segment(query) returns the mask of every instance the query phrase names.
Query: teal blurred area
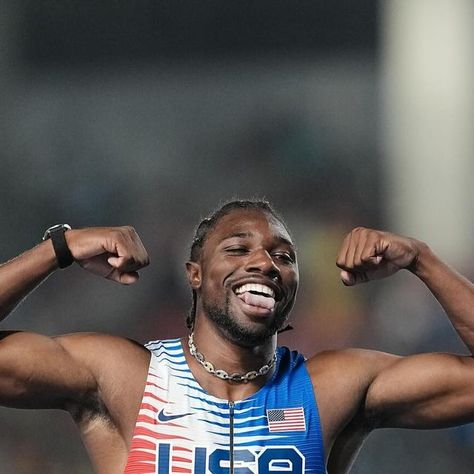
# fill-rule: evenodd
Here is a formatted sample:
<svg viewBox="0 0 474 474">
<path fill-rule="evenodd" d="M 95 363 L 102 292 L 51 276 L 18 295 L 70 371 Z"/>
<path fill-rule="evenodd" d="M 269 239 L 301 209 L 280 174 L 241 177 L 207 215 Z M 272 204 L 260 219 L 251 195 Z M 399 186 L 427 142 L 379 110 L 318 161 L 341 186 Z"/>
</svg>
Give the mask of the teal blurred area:
<svg viewBox="0 0 474 474">
<path fill-rule="evenodd" d="M 75 267 L 53 275 L 1 325 L 0 329 L 25 329 L 51 335 L 80 331 L 108 332 L 137 339 L 176 337 L 186 333 L 184 318 L 192 300 L 184 278 L 184 266 L 195 225 L 219 204 L 234 197 L 266 197 L 284 216 L 296 240 L 302 282 L 292 319 L 295 329 L 281 336 L 281 343 L 300 349 L 308 356 L 323 349 L 359 346 L 403 354 L 425 351 L 466 351 L 436 303 L 421 284 L 406 274 L 358 289 L 342 288 L 334 262 L 341 239 L 355 225 L 405 228 L 396 213 L 410 214 L 410 205 L 393 210 L 397 188 L 423 208 L 413 187 L 394 166 L 393 149 L 389 145 L 391 125 L 386 82 L 386 2 L 371 0 L 357 2 L 291 1 L 274 2 L 162 1 L 43 2 L 6 0 L 0 3 L 0 165 L 2 181 L 0 188 L 0 261 L 5 261 L 39 242 L 45 228 L 64 221 L 75 227 L 131 224 L 139 231 L 153 261 L 142 273 L 139 284 L 125 288 L 88 276 Z M 0 413 L 0 470 L 1 474 L 86 473 L 93 472 L 73 423 L 64 413 L 23 411 L 1 408 Z M 474 462 L 474 428 L 466 427 L 429 432 L 384 431 L 372 433 L 353 469 L 352 473 L 471 473 Z M 471 242 L 474 225 L 472 173 L 463 182 L 444 175 L 442 185 L 432 184 L 441 193 L 462 186 L 470 198 L 463 218 Z M 474 275 L 473 247 L 456 245 L 455 263 L 468 277 Z M 426 202 L 426 214 L 439 223 L 444 216 Z M 444 255 L 449 261 L 449 237 Z"/>
</svg>

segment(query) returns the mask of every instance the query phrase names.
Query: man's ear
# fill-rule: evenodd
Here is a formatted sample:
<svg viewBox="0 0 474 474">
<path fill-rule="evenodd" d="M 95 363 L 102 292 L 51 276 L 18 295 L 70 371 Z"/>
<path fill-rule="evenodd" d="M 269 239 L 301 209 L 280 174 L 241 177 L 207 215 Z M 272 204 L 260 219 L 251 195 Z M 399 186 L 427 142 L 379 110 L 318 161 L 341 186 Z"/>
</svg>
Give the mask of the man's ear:
<svg viewBox="0 0 474 474">
<path fill-rule="evenodd" d="M 186 269 L 188 281 L 192 289 L 196 290 L 200 288 L 201 284 L 201 268 L 199 263 L 192 261 L 188 261 L 186 264 Z"/>
</svg>

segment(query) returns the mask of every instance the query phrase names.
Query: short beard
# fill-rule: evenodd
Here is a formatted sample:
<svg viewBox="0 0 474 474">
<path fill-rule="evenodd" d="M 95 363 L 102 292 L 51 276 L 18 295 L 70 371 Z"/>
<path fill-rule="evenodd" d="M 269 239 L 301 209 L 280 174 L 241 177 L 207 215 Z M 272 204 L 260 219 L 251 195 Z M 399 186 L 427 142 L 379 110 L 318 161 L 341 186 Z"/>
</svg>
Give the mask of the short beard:
<svg viewBox="0 0 474 474">
<path fill-rule="evenodd" d="M 250 347 L 264 344 L 270 340 L 284 325 L 287 320 L 287 313 L 283 312 L 276 313 L 270 325 L 255 329 L 248 328 L 243 325 L 238 323 L 230 314 L 229 305 L 231 304 L 227 298 L 224 310 L 215 305 L 208 305 L 203 302 L 203 308 L 204 312 L 210 320 L 214 322 L 220 331 L 233 342 L 242 347 Z"/>
</svg>

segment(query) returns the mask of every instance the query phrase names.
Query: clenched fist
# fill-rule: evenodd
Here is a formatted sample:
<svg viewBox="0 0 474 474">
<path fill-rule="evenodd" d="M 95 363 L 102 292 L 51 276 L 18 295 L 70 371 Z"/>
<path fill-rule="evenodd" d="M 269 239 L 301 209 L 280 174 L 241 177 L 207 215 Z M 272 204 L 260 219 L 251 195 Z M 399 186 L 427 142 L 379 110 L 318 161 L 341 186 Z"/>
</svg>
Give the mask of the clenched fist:
<svg viewBox="0 0 474 474">
<path fill-rule="evenodd" d="M 74 258 L 80 266 L 92 273 L 123 284 L 133 284 L 139 279 L 138 271 L 149 264 L 149 258 L 140 238 L 133 227 L 127 226 L 119 227 L 101 227 L 69 230 L 64 234 L 69 248 Z"/>
<path fill-rule="evenodd" d="M 422 243 L 414 239 L 383 231 L 361 227 L 357 227 L 346 236 L 339 252 L 336 263 L 341 270 L 340 274 L 342 281 L 345 285 L 350 286 L 376 279 L 384 278 L 391 275 L 404 268 L 413 270 L 416 265 Z"/>
</svg>

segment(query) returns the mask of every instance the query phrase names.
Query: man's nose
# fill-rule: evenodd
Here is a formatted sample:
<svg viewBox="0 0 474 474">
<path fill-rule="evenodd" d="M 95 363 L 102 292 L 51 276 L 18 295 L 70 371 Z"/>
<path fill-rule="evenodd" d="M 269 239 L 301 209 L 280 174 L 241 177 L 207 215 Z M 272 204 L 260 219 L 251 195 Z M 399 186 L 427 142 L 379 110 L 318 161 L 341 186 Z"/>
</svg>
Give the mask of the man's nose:
<svg viewBox="0 0 474 474">
<path fill-rule="evenodd" d="M 280 276 L 280 270 L 271 256 L 268 251 L 262 249 L 252 252 L 249 258 L 245 267 L 246 271 L 251 272 L 260 272 L 271 277 Z"/>
</svg>

